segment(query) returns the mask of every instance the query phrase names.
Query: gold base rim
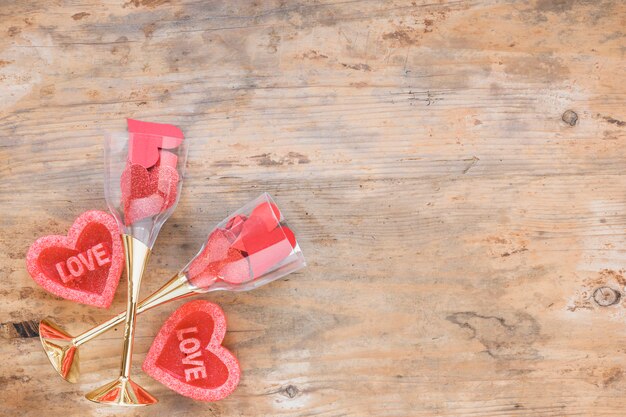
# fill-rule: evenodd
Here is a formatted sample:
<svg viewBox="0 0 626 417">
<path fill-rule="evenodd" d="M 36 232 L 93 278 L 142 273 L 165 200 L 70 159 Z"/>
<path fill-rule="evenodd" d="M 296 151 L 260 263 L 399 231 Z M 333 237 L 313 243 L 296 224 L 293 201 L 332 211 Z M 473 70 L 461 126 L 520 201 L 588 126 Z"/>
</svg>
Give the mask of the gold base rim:
<svg viewBox="0 0 626 417">
<path fill-rule="evenodd" d="M 43 319 L 39 325 L 39 333 L 40 341 L 48 359 L 55 371 L 66 381 L 72 383 L 77 383 L 80 374 L 79 367 L 79 354 L 78 347 L 74 345 L 72 336 L 53 323 L 48 319 Z"/>
<path fill-rule="evenodd" d="M 158 402 L 158 400 L 137 384 L 128 378 L 123 376 L 111 382 L 86 394 L 85 397 L 89 400 L 96 403 L 131 407 L 152 405 Z"/>
</svg>

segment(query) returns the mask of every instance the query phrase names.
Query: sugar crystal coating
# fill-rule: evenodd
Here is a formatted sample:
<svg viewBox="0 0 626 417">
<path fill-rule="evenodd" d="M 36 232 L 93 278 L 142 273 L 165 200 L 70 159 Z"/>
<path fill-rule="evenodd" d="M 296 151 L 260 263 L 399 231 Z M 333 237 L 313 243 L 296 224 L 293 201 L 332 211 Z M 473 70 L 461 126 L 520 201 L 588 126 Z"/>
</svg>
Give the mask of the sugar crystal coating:
<svg viewBox="0 0 626 417">
<path fill-rule="evenodd" d="M 202 300 L 197 300 L 185 304 L 173 313 L 166 321 L 158 333 L 147 355 L 142 367 L 147 374 L 181 395 L 201 401 L 218 401 L 230 395 L 239 383 L 241 371 L 238 361 L 232 353 L 221 345 L 226 332 L 226 319 L 219 305 Z"/>
<path fill-rule="evenodd" d="M 100 211 L 87 211 L 79 216 L 69 230 L 67 236 L 53 235 L 39 238 L 30 246 L 26 259 L 28 272 L 37 283 L 50 293 L 77 302 L 107 308 L 111 303 L 123 269 L 124 257 L 119 231 L 116 221 L 110 214 Z"/>
<path fill-rule="evenodd" d="M 148 169 L 143 166 L 129 163 L 123 172 L 120 179 L 125 221 L 126 225 L 130 225 L 141 219 L 155 216 L 176 204 L 179 178 L 178 172 L 169 165 L 157 165 Z"/>
</svg>

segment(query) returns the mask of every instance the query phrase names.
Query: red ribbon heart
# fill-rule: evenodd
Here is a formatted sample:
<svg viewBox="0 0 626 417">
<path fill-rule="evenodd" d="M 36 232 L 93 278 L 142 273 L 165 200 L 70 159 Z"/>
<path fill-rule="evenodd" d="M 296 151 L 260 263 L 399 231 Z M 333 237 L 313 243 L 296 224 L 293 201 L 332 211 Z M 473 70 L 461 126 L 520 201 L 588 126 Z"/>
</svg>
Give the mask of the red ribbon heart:
<svg viewBox="0 0 626 417">
<path fill-rule="evenodd" d="M 103 308 L 109 307 L 114 296 L 124 264 L 123 250 L 116 220 L 110 214 L 100 211 L 87 211 L 77 218 L 69 230 L 67 236 L 50 235 L 37 239 L 29 249 L 27 256 L 27 268 L 29 273 L 36 282 L 49 292 L 66 299 Z"/>
<path fill-rule="evenodd" d="M 170 316 L 159 331 L 145 359 L 142 369 L 149 375 L 177 393 L 201 401 L 217 401 L 226 397 L 232 393 L 239 383 L 241 371 L 236 357 L 228 350 L 221 345 L 226 332 L 226 321 L 223 311 L 218 305 L 201 299 L 184 304 Z"/>
</svg>

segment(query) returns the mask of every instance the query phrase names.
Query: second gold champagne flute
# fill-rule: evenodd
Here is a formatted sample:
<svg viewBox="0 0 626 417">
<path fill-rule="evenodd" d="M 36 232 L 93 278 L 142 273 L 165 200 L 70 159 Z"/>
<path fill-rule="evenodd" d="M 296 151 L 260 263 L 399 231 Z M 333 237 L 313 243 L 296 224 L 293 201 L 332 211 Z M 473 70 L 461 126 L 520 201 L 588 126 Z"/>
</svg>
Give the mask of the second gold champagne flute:
<svg viewBox="0 0 626 417">
<path fill-rule="evenodd" d="M 137 310 L 141 280 L 153 245 L 163 224 L 174 211 L 180 195 L 187 153 L 187 147 L 180 130 L 170 125 L 162 125 L 128 120 L 128 133 L 108 134 L 105 143 L 105 195 L 108 206 L 118 222 L 125 251 L 125 261 L 128 289 L 122 356 L 119 377 L 87 394 L 86 398 L 94 402 L 125 406 L 140 406 L 154 404 L 158 400 L 130 379 Z"/>
</svg>

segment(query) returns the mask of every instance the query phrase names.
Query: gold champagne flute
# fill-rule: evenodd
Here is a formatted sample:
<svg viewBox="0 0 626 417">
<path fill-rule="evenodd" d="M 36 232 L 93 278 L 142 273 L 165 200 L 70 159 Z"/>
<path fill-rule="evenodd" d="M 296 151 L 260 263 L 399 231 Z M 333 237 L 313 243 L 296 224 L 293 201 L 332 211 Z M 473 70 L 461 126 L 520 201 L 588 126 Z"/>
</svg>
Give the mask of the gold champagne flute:
<svg viewBox="0 0 626 417">
<path fill-rule="evenodd" d="M 163 224 L 173 212 L 179 200 L 187 154 L 187 147 L 181 131 L 173 126 L 128 120 L 128 133 L 108 135 L 105 142 L 105 197 L 110 210 L 115 217 L 122 232 L 122 241 L 124 245 L 128 292 L 121 365 L 118 378 L 88 393 L 85 397 L 94 402 L 126 406 L 138 406 L 154 404 L 158 401 L 130 378 L 137 311 L 141 281 L 153 245 Z"/>
</svg>

